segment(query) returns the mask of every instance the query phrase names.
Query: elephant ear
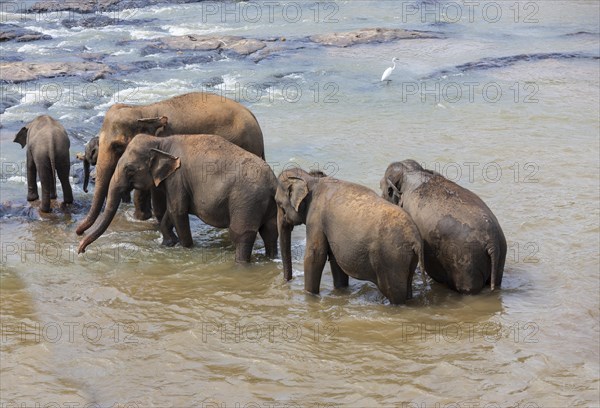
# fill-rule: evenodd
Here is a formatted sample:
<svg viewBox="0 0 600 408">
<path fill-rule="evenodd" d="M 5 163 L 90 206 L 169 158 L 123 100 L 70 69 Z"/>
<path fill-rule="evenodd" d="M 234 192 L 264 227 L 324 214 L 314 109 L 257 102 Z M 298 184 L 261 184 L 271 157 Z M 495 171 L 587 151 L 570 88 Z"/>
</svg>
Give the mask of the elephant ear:
<svg viewBox="0 0 600 408">
<path fill-rule="evenodd" d="M 18 143 L 24 148 L 27 142 L 27 137 L 28 129 L 27 127 L 23 127 L 16 135 L 13 141 L 13 142 Z"/>
<path fill-rule="evenodd" d="M 157 136 L 164 130 L 168 123 L 168 117 L 162 116 L 163 117 L 146 118 L 138 119 L 138 123 L 142 126 L 144 132 L 150 134 Z"/>
<path fill-rule="evenodd" d="M 155 186 L 159 186 L 160 183 L 180 168 L 180 158 L 160 150 L 152 148 L 150 155 L 150 171 L 152 175 Z"/>
<path fill-rule="evenodd" d="M 401 193 L 396 186 L 391 180 L 389 177 L 387 179 L 386 178 L 389 189 L 389 196 L 391 197 L 396 196 L 399 198 L 401 197 Z"/>
<path fill-rule="evenodd" d="M 299 211 L 299 207 L 302 202 L 308 194 L 308 187 L 306 181 L 301 178 L 289 177 L 290 185 L 288 189 L 291 205 L 294 207 L 295 211 Z"/>
</svg>

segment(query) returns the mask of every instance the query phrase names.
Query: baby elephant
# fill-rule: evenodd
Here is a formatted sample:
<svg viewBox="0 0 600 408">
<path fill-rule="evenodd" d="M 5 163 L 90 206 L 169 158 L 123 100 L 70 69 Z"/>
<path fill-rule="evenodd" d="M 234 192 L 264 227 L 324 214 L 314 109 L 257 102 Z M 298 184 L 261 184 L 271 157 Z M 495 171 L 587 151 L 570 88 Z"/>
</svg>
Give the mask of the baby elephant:
<svg viewBox="0 0 600 408">
<path fill-rule="evenodd" d="M 168 137 L 158 137 L 147 135 L 137 135 L 129 144 L 119 161 L 110 181 L 106 207 L 100 221 L 81 242 L 79 246 L 80 253 L 106 230 L 115 215 L 123 193 L 133 188 L 147 190 L 155 187 L 165 193 L 167 201 L 167 211 L 161 222 L 161 231 L 163 235 L 163 244 L 172 245 L 179 239 L 183 247 L 193 246 L 188 214 L 194 214 L 207 224 L 219 228 L 229 228 L 230 236 L 236 247 L 236 262 L 249 262 L 258 231 L 263 239 L 267 256 L 273 257 L 277 256 L 277 211 L 274 198 L 277 181 L 270 167 L 259 157 L 217 135 L 176 135 Z M 179 238 L 171 232 L 174 224 Z"/>
<path fill-rule="evenodd" d="M 77 159 L 82 160 L 84 164 L 84 177 L 83 188 L 84 192 L 88 192 L 88 187 L 90 176 L 90 167 L 96 165 L 98 156 L 99 141 L 99 137 L 92 137 L 88 142 L 85 147 L 85 154 L 77 153 Z M 125 203 L 130 203 L 131 199 L 130 192 L 125 192 L 122 197 L 122 201 Z"/>
<path fill-rule="evenodd" d="M 381 183 L 384 198 L 399 205 L 408 212 L 418 227 L 425 244 L 425 264 L 427 272 L 433 279 L 461 293 L 472 294 L 480 292 L 488 282 L 493 290 L 501 285 L 507 248 L 505 237 L 496 217 L 486 205 L 476 194 L 448 180 L 436 172 L 424 169 L 414 159 L 389 164 Z"/>
<path fill-rule="evenodd" d="M 83 154 L 78 153 L 77 156 L 78 159 L 83 161 L 84 165 L 84 177 L 83 188 L 84 192 L 88 192 L 88 187 L 90 175 L 90 167 L 96 165 L 98 156 L 99 137 L 92 137 L 88 142 L 85 147 L 85 153 Z"/>
<path fill-rule="evenodd" d="M 418 261 L 423 266 L 422 242 L 418 229 L 404 210 L 385 201 L 372 190 L 356 184 L 326 177 L 321 173 L 308 173 L 300 169 L 290 169 L 281 173 L 275 199 L 278 206 L 278 225 L 284 272 L 286 280 L 292 279 L 291 248 L 291 232 L 295 225 L 306 224 L 306 249 L 304 261 L 305 290 L 315 294 L 319 293 L 322 273 L 325 263 L 329 259 L 335 288 L 348 286 L 349 277 L 374 282 L 392 304 L 405 303 L 412 295 L 412 280 Z"/>
<path fill-rule="evenodd" d="M 64 203 L 69 204 L 73 202 L 72 190 L 69 182 L 70 162 L 69 152 L 70 142 L 66 131 L 60 123 L 48 115 L 43 115 L 38 117 L 21 129 L 14 138 L 14 142 L 19 143 L 23 148 L 27 145 L 26 155 L 27 159 L 27 178 L 28 190 L 27 201 L 34 201 L 38 199 L 37 178 L 39 176 L 42 188 L 42 200 L 40 212 L 50 212 L 50 200 L 56 198 L 56 173 L 60 181 L 63 192 Z"/>
</svg>

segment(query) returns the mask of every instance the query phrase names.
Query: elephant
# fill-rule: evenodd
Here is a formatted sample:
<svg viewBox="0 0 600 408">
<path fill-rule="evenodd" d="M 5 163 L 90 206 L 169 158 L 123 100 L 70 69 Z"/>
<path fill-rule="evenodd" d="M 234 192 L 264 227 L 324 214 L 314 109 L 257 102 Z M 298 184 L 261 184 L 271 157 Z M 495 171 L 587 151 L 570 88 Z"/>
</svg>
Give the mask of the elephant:
<svg viewBox="0 0 600 408">
<path fill-rule="evenodd" d="M 267 256 L 274 258 L 277 254 L 277 211 L 274 197 L 277 185 L 277 180 L 271 169 L 264 160 L 217 135 L 175 135 L 167 137 L 158 137 L 150 135 L 137 135 L 129 144 L 117 165 L 109 184 L 107 204 L 99 222 L 81 242 L 78 249 L 79 253 L 84 252 L 86 247 L 102 235 L 110 224 L 117 210 L 122 193 L 132 188 L 147 189 L 154 186 L 162 190 L 166 197 L 167 210 L 161 221 L 163 244 L 174 245 L 178 239 L 183 247 L 193 246 L 188 214 L 194 214 L 207 224 L 219 228 L 228 228 L 231 240 L 236 245 L 236 262 L 249 262 L 257 233 L 262 236 Z M 177 236 L 171 231 L 174 224 Z"/>
<path fill-rule="evenodd" d="M 87 187 L 88 187 L 90 176 L 90 167 L 96 165 L 98 156 L 99 137 L 92 137 L 88 142 L 85 147 L 85 153 L 83 154 L 78 153 L 76 157 L 84 163 L 84 176 L 83 189 L 87 194 L 88 190 Z M 126 192 L 122 197 L 122 202 L 127 203 L 131 201 L 130 193 Z"/>
<path fill-rule="evenodd" d="M 76 229 L 76 234 L 81 235 L 95 223 L 107 195 L 109 183 L 119 159 L 134 136 L 143 133 L 158 136 L 167 136 L 177 134 L 217 134 L 246 150 L 264 159 L 264 145 L 262 131 L 253 113 L 239 103 L 219 95 L 199 92 L 195 92 L 181 95 L 148 105 L 134 105 L 116 104 L 110 107 L 106 114 L 99 134 L 98 159 L 96 170 L 96 182 L 93 200 L 87 216 Z M 147 219 L 152 217 L 147 193 L 136 199 L 136 219 Z M 152 195 L 152 205 L 155 217 L 160 221 L 165 209 L 165 200 L 161 194 Z"/>
<path fill-rule="evenodd" d="M 419 260 L 423 268 L 422 242 L 418 229 L 405 211 L 381 198 L 377 193 L 367 187 L 325 176 L 322 172 L 307 172 L 299 168 L 286 169 L 280 174 L 275 199 L 278 208 L 277 221 L 283 265 L 284 277 L 288 281 L 292 279 L 291 245 L 291 233 L 295 225 L 306 224 L 306 249 L 304 259 L 305 291 L 314 294 L 319 294 L 322 273 L 325 263 L 329 259 L 335 288 L 348 287 L 349 277 L 374 282 L 391 304 L 402 304 L 412 297 L 412 279 Z"/>
<path fill-rule="evenodd" d="M 384 198 L 402 207 L 412 218 L 418 227 L 425 245 L 425 265 L 427 272 L 435 281 L 448 285 L 451 289 L 464 294 L 478 294 L 488 282 L 492 290 L 501 286 L 507 249 L 505 237 L 497 219 L 485 203 L 474 193 L 447 179 L 438 173 L 424 168 L 413 159 L 390 163 L 380 183 Z"/>
<path fill-rule="evenodd" d="M 64 203 L 69 204 L 73 203 L 73 195 L 71 186 L 69 182 L 70 162 L 70 140 L 64 127 L 55 119 L 47 115 L 40 115 L 21 129 L 14 138 L 14 142 L 19 143 L 23 149 L 27 145 L 26 153 L 28 194 L 27 201 L 36 201 L 39 197 L 36 179 L 39 177 L 42 189 L 42 197 L 40 211 L 46 213 L 51 212 L 50 199 L 57 199 L 56 186 L 56 174 L 59 179 L 62 187 Z"/>
</svg>

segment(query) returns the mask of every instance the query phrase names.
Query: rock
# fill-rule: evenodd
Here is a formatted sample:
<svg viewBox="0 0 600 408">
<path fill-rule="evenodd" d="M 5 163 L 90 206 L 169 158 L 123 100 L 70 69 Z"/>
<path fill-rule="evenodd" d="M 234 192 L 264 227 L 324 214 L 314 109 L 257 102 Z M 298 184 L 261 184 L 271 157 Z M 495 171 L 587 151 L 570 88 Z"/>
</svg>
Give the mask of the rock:
<svg viewBox="0 0 600 408">
<path fill-rule="evenodd" d="M 4 113 L 6 109 L 19 104 L 21 101 L 22 95 L 20 94 L 12 94 L 14 93 L 7 91 L 9 90 L 4 90 L 3 95 L 2 93 L 2 98 L 0 98 L 0 114 Z"/>
<path fill-rule="evenodd" d="M 76 18 L 66 19 L 62 21 L 62 25 L 70 29 L 75 27 L 92 28 L 104 27 L 106 26 L 116 24 L 117 20 L 106 15 L 95 15 L 92 17 L 80 18 Z"/>
<path fill-rule="evenodd" d="M 34 4 L 28 11 L 38 13 L 46 12 L 71 11 L 83 14 L 102 12 L 113 12 L 124 13 L 118 18 L 130 18 L 135 13 L 137 9 L 156 5 L 177 3 L 178 4 L 194 3 L 200 0 L 76 0 L 44 0 Z M 127 12 L 122 11 L 127 10 Z"/>
<path fill-rule="evenodd" d="M 347 47 L 359 44 L 366 44 L 386 42 L 414 39 L 423 39 L 442 38 L 434 32 L 415 31 L 399 29 L 373 28 L 371 29 L 363 29 L 355 31 L 339 33 L 321 34 L 310 37 L 311 41 L 324 45 L 342 47 Z"/>
<path fill-rule="evenodd" d="M 87 62 L 75 62 L 69 63 L 57 62 L 39 63 L 17 62 L 4 62 L 0 63 L 0 81 L 4 82 L 17 83 L 35 80 L 41 78 L 51 78 L 69 76 L 81 76 L 88 80 L 93 81 L 97 79 L 102 78 L 107 74 L 111 73 L 110 69 L 107 65 L 100 63 L 85 61 Z"/>
<path fill-rule="evenodd" d="M 162 50 L 179 51 L 212 51 L 217 50 L 231 51 L 242 56 L 246 56 L 264 48 L 267 46 L 265 42 L 257 39 L 249 39 L 237 36 L 212 36 L 182 35 L 184 36 L 166 37 L 159 39 L 157 43 L 151 45 L 146 49 L 154 51 Z"/>
<path fill-rule="evenodd" d="M 240 55 L 246 56 L 251 54 L 266 47 L 265 43 L 259 40 L 253 39 L 242 39 L 229 45 L 224 47 L 226 49 L 231 50 L 235 52 Z"/>
<path fill-rule="evenodd" d="M 117 14 L 113 16 L 99 14 L 83 18 L 70 18 L 62 21 L 62 25 L 70 29 L 75 27 L 92 28 L 98 28 L 113 25 L 123 25 L 138 26 L 146 24 L 155 20 L 153 19 L 134 19 L 126 18 Z"/>
<path fill-rule="evenodd" d="M 47 40 L 52 38 L 51 36 L 36 31 L 30 30 L 11 24 L 0 24 L 0 42 L 14 40 L 18 42 L 22 42 L 40 40 Z"/>
<path fill-rule="evenodd" d="M 99 11 L 105 11 L 114 10 L 116 6 L 117 8 L 119 3 L 127 3 L 121 0 L 80 0 L 76 1 L 68 0 L 53 0 L 49 1 L 42 1 L 34 4 L 30 9 L 30 11 L 39 13 L 44 12 L 71 11 L 82 13 L 91 13 Z"/>
<path fill-rule="evenodd" d="M 274 42 L 269 42 L 266 47 L 252 54 L 251 58 L 256 63 L 268 58 L 281 56 L 281 55 L 291 51 L 297 50 L 304 49 L 311 46 L 311 44 L 306 42 L 292 41 L 278 40 Z M 316 45 L 312 44 L 312 47 L 316 47 Z"/>
</svg>

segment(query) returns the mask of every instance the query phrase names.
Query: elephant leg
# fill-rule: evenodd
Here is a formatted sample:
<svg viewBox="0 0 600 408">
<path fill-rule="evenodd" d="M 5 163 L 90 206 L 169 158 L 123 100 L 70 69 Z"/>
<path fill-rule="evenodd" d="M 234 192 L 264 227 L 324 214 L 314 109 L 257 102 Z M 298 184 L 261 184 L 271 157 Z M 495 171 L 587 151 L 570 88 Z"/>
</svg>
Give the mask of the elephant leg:
<svg viewBox="0 0 600 408">
<path fill-rule="evenodd" d="M 384 296 L 389 299 L 390 303 L 394 305 L 401 304 L 405 303 L 408 298 L 408 292 L 407 281 L 404 279 L 394 280 L 394 273 L 388 270 L 383 278 L 378 279 L 378 287 Z"/>
<path fill-rule="evenodd" d="M 264 225 L 260 227 L 259 231 L 260 235 L 264 242 L 265 246 L 265 252 L 268 257 L 272 259 L 277 256 L 277 246 L 278 236 L 277 221 L 275 217 L 267 221 Z"/>
<path fill-rule="evenodd" d="M 173 223 L 169 214 L 170 213 L 166 213 L 163 217 L 161 221 L 160 228 L 163 238 L 162 245 L 170 247 L 173 246 L 179 242 L 179 238 L 177 236 L 173 231 Z"/>
<path fill-rule="evenodd" d="M 333 278 L 334 286 L 336 289 L 350 286 L 349 285 L 349 277 L 341 268 L 335 259 L 334 255 L 330 251 L 329 256 L 329 260 Z"/>
<path fill-rule="evenodd" d="M 30 150 L 27 150 L 27 180 L 28 190 L 27 201 L 36 201 L 39 197 L 37 185 L 37 169 Z"/>
<path fill-rule="evenodd" d="M 412 278 L 418 262 L 417 256 L 413 254 L 412 258 L 409 260 L 401 256 L 395 257 L 391 256 L 384 259 L 380 259 L 379 265 L 376 271 L 377 281 L 377 286 L 384 296 L 389 299 L 390 303 L 394 305 L 406 303 L 407 299 L 411 296 L 412 292 L 411 288 Z"/>
<path fill-rule="evenodd" d="M 318 233 L 313 232 L 309 235 L 307 232 L 307 238 L 306 251 L 304 259 L 305 290 L 316 295 L 320 292 L 320 283 L 324 266 L 327 260 L 328 252 L 328 245 L 327 240 L 323 233 L 319 231 Z"/>
<path fill-rule="evenodd" d="M 131 203 L 131 192 L 129 191 L 125 191 L 127 192 L 123 192 L 123 193 L 121 196 L 121 201 L 124 203 Z"/>
<path fill-rule="evenodd" d="M 56 179 L 52 170 L 50 163 L 48 165 L 43 167 L 38 166 L 39 176 L 42 188 L 42 196 L 41 201 L 40 211 L 46 213 L 51 212 L 50 204 L 53 187 L 53 185 L 55 190 Z"/>
<path fill-rule="evenodd" d="M 191 233 L 189 221 L 189 217 L 187 213 L 175 214 L 169 211 L 169 216 L 165 218 L 171 219 L 166 221 L 165 225 L 168 229 L 171 222 L 175 225 L 175 228 L 179 237 L 180 242 L 181 246 L 188 248 L 193 247 L 193 241 Z M 161 225 L 162 227 L 162 220 Z"/>
<path fill-rule="evenodd" d="M 150 191 L 146 190 L 135 190 L 134 195 L 134 202 L 135 208 L 134 217 L 139 220 L 146 220 L 152 217 L 151 203 L 151 195 Z"/>
<path fill-rule="evenodd" d="M 229 231 L 231 239 L 235 245 L 236 249 L 236 254 L 235 258 L 236 262 L 241 263 L 246 263 L 250 262 L 255 239 L 256 241 L 257 231 L 246 231 L 242 233 L 236 232 L 230 225 Z"/>
<path fill-rule="evenodd" d="M 52 173 L 52 180 L 49 186 L 50 190 L 50 199 L 57 199 L 56 180 L 56 174 L 50 168 L 50 172 Z"/>
<path fill-rule="evenodd" d="M 411 261 L 408 273 L 407 282 L 407 299 L 412 299 L 413 296 L 412 292 L 412 288 L 413 280 L 416 270 L 418 263 L 418 258 L 416 255 Z M 424 274 L 422 270 L 423 281 L 424 285 L 426 284 L 425 274 Z"/>
<path fill-rule="evenodd" d="M 166 195 L 164 191 L 160 188 L 154 188 L 151 192 L 152 211 L 156 219 L 160 222 L 165 214 L 167 206 L 166 201 Z"/>
<path fill-rule="evenodd" d="M 57 168 L 57 174 L 61 184 L 63 192 L 63 200 L 65 204 L 69 204 L 73 203 L 73 195 L 71 186 L 69 180 L 69 176 L 70 166 L 66 165 L 63 165 Z"/>
</svg>

